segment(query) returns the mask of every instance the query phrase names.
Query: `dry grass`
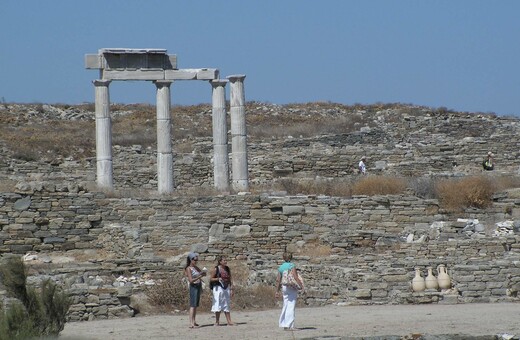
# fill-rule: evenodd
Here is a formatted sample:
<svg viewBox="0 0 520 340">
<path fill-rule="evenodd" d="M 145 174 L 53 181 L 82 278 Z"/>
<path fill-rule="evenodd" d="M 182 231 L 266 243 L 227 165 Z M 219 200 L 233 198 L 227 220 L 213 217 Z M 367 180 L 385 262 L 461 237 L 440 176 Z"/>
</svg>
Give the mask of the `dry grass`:
<svg viewBox="0 0 520 340">
<path fill-rule="evenodd" d="M 437 196 L 442 207 L 448 211 L 453 212 L 460 212 L 469 207 L 482 208 L 488 207 L 492 202 L 492 195 L 496 192 L 497 186 L 491 178 L 484 176 L 474 176 L 458 179 L 442 180 L 438 182 L 436 188 Z"/>
<path fill-rule="evenodd" d="M 324 180 L 318 179 L 314 180 L 306 179 L 283 179 L 276 182 L 274 185 L 276 189 L 285 191 L 289 194 L 294 195 L 298 194 L 311 195 L 319 194 L 324 195 L 332 196 L 347 197 L 351 195 L 351 185 L 349 181 L 335 179 L 333 180 Z"/>
<path fill-rule="evenodd" d="M 249 269 L 246 264 L 232 261 L 230 265 L 232 272 L 234 285 L 233 309 L 237 310 L 256 309 L 264 309 L 276 307 L 276 302 L 274 298 L 275 291 L 273 286 L 261 285 L 248 286 L 247 282 L 249 275 Z M 160 311 L 173 310 L 187 310 L 189 306 L 189 297 L 187 281 L 185 281 L 183 272 L 177 272 L 172 275 L 160 281 L 159 284 L 147 288 L 145 293 L 148 298 L 148 302 Z M 206 311 L 211 309 L 212 299 L 212 295 L 208 285 L 206 285 L 202 294 L 199 307 L 201 311 Z"/>
<path fill-rule="evenodd" d="M 520 177 L 516 176 L 498 176 L 500 177 L 495 177 L 491 178 L 493 181 L 495 185 L 497 191 L 501 191 L 506 189 L 519 188 L 520 186 Z"/>
<path fill-rule="evenodd" d="M 401 194 L 406 190 L 407 183 L 404 179 L 396 177 L 382 176 L 367 176 L 362 178 L 353 184 L 352 189 L 352 195 L 365 195 L 369 196 L 378 195 Z"/>
<path fill-rule="evenodd" d="M 64 157 L 75 156 L 81 158 L 90 157 L 94 155 L 95 149 L 94 123 L 89 121 L 78 121 L 74 122 L 62 121 L 52 121 L 52 123 L 34 123 L 29 125 L 17 126 L 4 126 L 0 128 L 0 132 L 3 140 L 9 149 L 13 150 L 14 157 L 28 161 L 32 161 L 60 156 Z"/>
<path fill-rule="evenodd" d="M 30 104 L 18 108 L 21 112 L 9 112 L 5 106 L 0 107 L 0 134 L 7 147 L 12 151 L 16 158 L 32 161 L 41 159 L 72 156 L 77 159 L 92 157 L 95 152 L 95 112 L 94 103 L 74 106 L 59 104 L 51 105 L 55 108 L 82 114 L 82 118 L 72 121 L 59 117 L 43 104 Z M 248 131 L 248 137 L 254 141 L 269 136 L 279 137 L 291 135 L 306 137 L 332 133 L 346 133 L 371 124 L 370 116 L 357 114 L 354 111 L 374 112 L 384 106 L 372 105 L 365 106 L 359 105 L 348 106 L 332 103 L 311 103 L 276 106 L 276 112 L 264 112 L 265 104 L 251 102 L 246 104 Z M 140 145 L 147 147 L 156 146 L 156 109 L 155 105 L 139 104 L 113 104 L 109 107 L 112 117 L 113 143 L 121 146 Z M 210 103 L 190 106 L 175 106 L 171 108 L 173 140 L 179 140 L 212 136 L 212 108 Z M 192 145 L 182 145 L 183 151 L 190 152 Z"/>
</svg>

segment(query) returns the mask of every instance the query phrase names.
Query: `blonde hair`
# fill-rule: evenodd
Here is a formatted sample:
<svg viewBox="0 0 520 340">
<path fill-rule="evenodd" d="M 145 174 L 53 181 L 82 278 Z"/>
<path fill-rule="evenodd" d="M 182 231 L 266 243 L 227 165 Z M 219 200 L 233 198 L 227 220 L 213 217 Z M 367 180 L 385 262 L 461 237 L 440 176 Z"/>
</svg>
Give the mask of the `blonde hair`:
<svg viewBox="0 0 520 340">
<path fill-rule="evenodd" d="M 283 254 L 283 258 L 285 262 L 290 262 L 292 259 L 292 254 L 287 252 L 284 252 Z"/>
</svg>

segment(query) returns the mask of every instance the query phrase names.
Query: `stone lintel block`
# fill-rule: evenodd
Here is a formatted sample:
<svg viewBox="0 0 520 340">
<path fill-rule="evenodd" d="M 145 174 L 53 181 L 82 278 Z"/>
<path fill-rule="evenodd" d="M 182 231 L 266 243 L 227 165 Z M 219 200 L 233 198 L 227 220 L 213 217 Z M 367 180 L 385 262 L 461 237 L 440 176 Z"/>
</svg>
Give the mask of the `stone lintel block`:
<svg viewBox="0 0 520 340">
<path fill-rule="evenodd" d="M 202 69 L 198 72 L 197 73 L 197 79 L 200 80 L 214 80 L 219 78 L 219 70 L 217 69 Z"/>
<path fill-rule="evenodd" d="M 182 70 L 166 70 L 165 73 L 165 79 L 170 80 L 194 80 L 197 78 L 197 74 L 195 69 L 184 69 Z"/>
<path fill-rule="evenodd" d="M 86 54 L 85 57 L 85 68 L 88 69 L 98 69 L 102 68 L 102 65 L 101 56 L 97 54 Z"/>
<path fill-rule="evenodd" d="M 165 79 L 168 80 L 214 80 L 219 78 L 219 69 L 211 69 L 203 68 L 201 69 L 185 69 L 165 70 Z"/>
<path fill-rule="evenodd" d="M 102 75 L 102 80 L 149 80 L 147 81 L 164 80 L 165 78 L 165 71 L 161 69 L 142 69 L 130 70 L 125 69 L 121 70 L 103 70 Z"/>
<path fill-rule="evenodd" d="M 171 65 L 173 69 L 177 69 L 177 55 L 168 55 L 170 65 Z"/>
</svg>

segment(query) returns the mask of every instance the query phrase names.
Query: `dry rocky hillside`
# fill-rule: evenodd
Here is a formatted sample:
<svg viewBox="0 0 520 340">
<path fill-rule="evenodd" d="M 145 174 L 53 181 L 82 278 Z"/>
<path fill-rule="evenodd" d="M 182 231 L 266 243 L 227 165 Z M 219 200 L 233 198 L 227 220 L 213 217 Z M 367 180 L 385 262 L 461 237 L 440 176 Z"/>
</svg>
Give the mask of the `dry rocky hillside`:
<svg viewBox="0 0 520 340">
<path fill-rule="evenodd" d="M 360 105 L 348 106 L 331 103 L 318 103 L 279 105 L 252 102 L 247 104 L 247 118 L 250 178 L 252 185 L 271 184 L 274 179 L 282 177 L 303 178 L 335 178 L 349 176 L 362 155 L 368 156 L 368 169 L 374 174 L 413 176 L 477 174 L 481 171 L 481 163 L 488 151 L 494 152 L 498 173 L 517 174 L 519 170 L 518 158 L 520 151 L 517 138 L 520 122 L 517 118 L 496 116 L 492 114 L 464 113 L 400 104 Z M 92 182 L 95 171 L 95 127 L 93 105 L 1 104 L 0 109 L 0 177 L 6 184 L 35 179 L 62 180 L 70 179 L 83 182 Z M 110 108 L 113 118 L 114 174 L 117 187 L 153 189 L 155 184 L 155 107 L 147 105 L 114 105 Z M 197 186 L 211 187 L 212 173 L 211 108 L 208 104 L 188 107 L 175 107 L 172 112 L 176 181 L 178 188 Z M 139 179 L 127 172 L 133 168 L 139 175 Z"/>
<path fill-rule="evenodd" d="M 237 274 L 237 284 L 256 307 L 261 306 L 262 295 L 272 297 L 273 271 L 284 251 L 292 251 L 308 285 L 303 304 L 460 303 L 520 300 L 520 196 L 518 192 L 520 119 L 489 114 L 463 113 L 402 104 L 352 105 L 317 103 L 281 105 L 251 102 L 246 107 L 247 116 L 250 193 L 216 193 L 213 188 L 211 105 L 172 108 L 175 194 L 157 195 L 155 107 L 147 105 L 112 105 L 113 127 L 114 192 L 102 192 L 96 189 L 95 128 L 93 105 L 0 104 L 0 254 L 21 254 L 31 269 L 32 283 L 50 277 L 67 289 L 74 302 L 69 312 L 69 320 L 90 320 L 144 314 L 152 303 L 177 304 L 176 284 L 162 286 L 173 273 L 180 273 L 187 251 L 199 251 L 203 265 L 211 268 L 217 255 L 227 255 Z M 417 266 L 423 271 L 444 263 L 453 280 L 451 289 L 414 292 L 409 287 Z M 432 187 L 433 181 L 477 178 L 451 190 L 457 192 L 472 186 L 474 190 L 457 209 L 448 209 Z M 396 192 L 369 194 L 366 189 L 354 190 L 363 178 L 354 171 L 361 156 L 366 156 L 371 183 L 382 177 L 384 184 L 404 184 Z M 488 151 L 495 153 L 496 170 L 483 173 L 481 164 Z M 154 301 L 152 287 L 172 288 L 170 301 L 165 294 Z M 494 182 L 493 190 L 480 190 L 480 184 Z"/>
</svg>

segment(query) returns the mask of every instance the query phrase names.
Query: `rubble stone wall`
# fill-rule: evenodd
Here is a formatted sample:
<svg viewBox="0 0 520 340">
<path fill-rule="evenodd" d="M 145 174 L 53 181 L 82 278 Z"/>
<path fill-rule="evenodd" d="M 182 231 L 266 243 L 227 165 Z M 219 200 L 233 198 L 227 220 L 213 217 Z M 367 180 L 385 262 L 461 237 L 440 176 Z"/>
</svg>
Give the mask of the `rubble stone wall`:
<svg viewBox="0 0 520 340">
<path fill-rule="evenodd" d="M 50 276 L 68 288 L 74 302 L 70 312 L 71 320 L 133 316 L 132 298 L 142 293 L 144 282 L 156 276 L 182 270 L 186 253 L 193 250 L 201 253 L 201 259 L 211 265 L 220 253 L 248 267 L 250 273 L 247 284 L 274 285 L 277 266 L 284 251 L 293 251 L 298 267 L 302 269 L 307 288 L 305 300 L 308 305 L 383 303 L 439 303 L 516 301 L 520 282 L 520 237 L 517 233 L 520 223 L 520 200 L 504 197 L 487 210 L 470 209 L 459 216 L 450 215 L 440 209 L 437 201 L 402 195 L 344 198 L 313 196 L 236 195 L 207 197 L 113 198 L 101 193 L 85 192 L 71 184 L 59 186 L 31 184 L 26 192 L 0 194 L 0 252 L 24 255 L 36 278 Z M 452 289 L 442 292 L 438 291 L 412 292 L 410 286 L 415 267 L 420 267 L 425 275 L 427 266 L 435 268 L 440 264 L 445 264 L 453 281 Z M 479 232 L 467 229 L 468 221 L 479 221 Z M 503 228 L 498 233 L 497 224 L 508 220 L 510 228 Z M 125 276 L 135 276 L 133 281 L 123 280 Z"/>
</svg>

